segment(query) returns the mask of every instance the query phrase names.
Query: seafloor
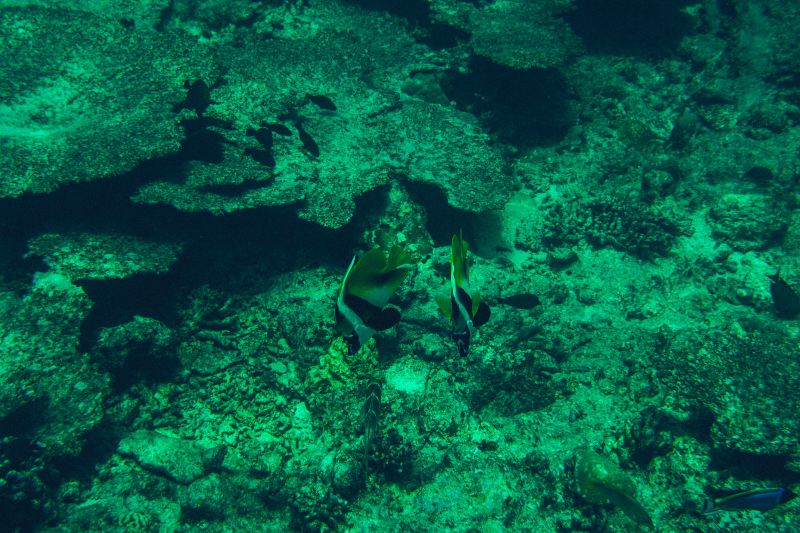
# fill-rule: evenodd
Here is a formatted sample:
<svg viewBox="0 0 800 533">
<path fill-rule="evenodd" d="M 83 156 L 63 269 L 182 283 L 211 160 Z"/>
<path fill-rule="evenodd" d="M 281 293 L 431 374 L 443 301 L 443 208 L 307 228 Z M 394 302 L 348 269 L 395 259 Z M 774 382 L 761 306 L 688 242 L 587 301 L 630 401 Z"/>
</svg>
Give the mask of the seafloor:
<svg viewBox="0 0 800 533">
<path fill-rule="evenodd" d="M 800 498 L 766 510 L 700 512 L 704 500 L 732 492 L 772 487 L 800 491 L 800 190 L 800 2 L 789 0 L 84 0 L 0 1 L 0 530 L 61 532 L 320 531 L 373 532 L 800 532 Z M 334 328 L 334 303 L 353 255 L 397 244 L 413 255 L 413 270 L 390 301 L 403 317 L 351 356 Z M 450 237 L 461 232 L 470 245 L 470 287 L 492 311 L 461 357 L 434 296 L 450 292 Z"/>
</svg>

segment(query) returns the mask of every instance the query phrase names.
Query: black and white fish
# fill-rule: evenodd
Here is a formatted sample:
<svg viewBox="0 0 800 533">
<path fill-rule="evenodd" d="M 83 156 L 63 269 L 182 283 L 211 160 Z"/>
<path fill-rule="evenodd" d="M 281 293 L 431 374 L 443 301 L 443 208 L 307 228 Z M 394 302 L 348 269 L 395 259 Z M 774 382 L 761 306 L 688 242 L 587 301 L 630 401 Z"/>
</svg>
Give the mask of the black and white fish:
<svg viewBox="0 0 800 533">
<path fill-rule="evenodd" d="M 467 256 L 469 244 L 458 235 L 453 235 L 451 246 L 450 275 L 449 295 L 437 298 L 437 302 L 442 312 L 453 324 L 452 336 L 456 343 L 460 355 L 467 356 L 471 340 L 477 328 L 486 323 L 490 317 L 490 310 L 487 304 L 480 299 L 479 293 L 470 287 Z"/>
<path fill-rule="evenodd" d="M 353 258 L 340 286 L 335 305 L 335 316 L 337 328 L 347 343 L 349 355 L 355 354 L 376 332 L 391 328 L 400 320 L 400 312 L 396 307 L 387 306 L 389 300 L 405 279 L 412 267 L 410 253 L 398 246 L 393 246 L 388 253 L 380 248 L 375 248 L 366 253 L 359 259 Z"/>
</svg>

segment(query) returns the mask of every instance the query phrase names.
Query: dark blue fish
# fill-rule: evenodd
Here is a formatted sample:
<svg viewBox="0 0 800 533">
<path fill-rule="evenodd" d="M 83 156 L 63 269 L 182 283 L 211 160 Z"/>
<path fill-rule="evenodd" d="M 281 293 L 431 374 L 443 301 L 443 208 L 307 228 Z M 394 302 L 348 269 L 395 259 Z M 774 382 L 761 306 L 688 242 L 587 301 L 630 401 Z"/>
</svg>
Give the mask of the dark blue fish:
<svg viewBox="0 0 800 533">
<path fill-rule="evenodd" d="M 720 498 L 710 499 L 704 502 L 702 511 L 707 514 L 722 510 L 731 511 L 749 510 L 768 511 L 793 499 L 797 495 L 786 488 L 781 487 L 779 488 L 769 488 L 757 489 L 741 492 Z"/>
</svg>

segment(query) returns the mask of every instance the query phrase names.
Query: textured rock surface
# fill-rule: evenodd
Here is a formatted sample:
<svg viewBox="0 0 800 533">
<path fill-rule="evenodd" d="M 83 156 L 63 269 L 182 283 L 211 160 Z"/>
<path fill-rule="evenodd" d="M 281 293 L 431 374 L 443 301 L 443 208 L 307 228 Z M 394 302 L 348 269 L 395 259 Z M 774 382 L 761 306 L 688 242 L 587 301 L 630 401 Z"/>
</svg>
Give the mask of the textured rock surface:
<svg viewBox="0 0 800 533">
<path fill-rule="evenodd" d="M 178 151 L 182 135 L 171 107 L 185 97 L 184 81 L 201 76 L 206 71 L 204 54 L 180 35 L 161 35 L 148 30 L 130 31 L 115 18 L 65 9 L 30 6 L 16 7 L 0 7 L 0 33 L 6 37 L 0 41 L 0 96 L 0 165 L 5 170 L 0 178 L 0 197 L 15 197 L 27 192 L 49 192 L 69 183 L 89 181 L 129 171 L 140 161 Z"/>
<path fill-rule="evenodd" d="M 29 248 L 32 255 L 42 256 L 53 271 L 75 280 L 120 279 L 137 274 L 160 274 L 166 272 L 177 259 L 181 246 L 148 241 L 130 236 L 114 234 L 70 233 L 68 234 L 43 234 L 29 241 Z"/>
<path fill-rule="evenodd" d="M 6 304 L 2 309 L 2 335 L 0 339 L 0 419 L 9 419 L 16 415 L 22 417 L 18 422 L 37 434 L 37 438 L 49 456 L 74 455 L 80 452 L 84 444 L 83 435 L 97 424 L 103 416 L 103 400 L 107 392 L 107 378 L 97 372 L 85 353 L 78 350 L 80 327 L 91 306 L 91 302 L 82 289 L 71 284 L 70 280 L 58 273 L 38 274 L 29 293 L 22 299 L 6 294 Z"/>
<path fill-rule="evenodd" d="M 437 19 L 470 33 L 470 43 L 476 54 L 486 57 L 499 64 L 517 69 L 548 68 L 560 65 L 580 50 L 580 42 L 570 27 L 560 16 L 572 8 L 573 0 L 549 0 L 533 2 L 522 0 L 505 0 L 477 5 L 471 3 L 446 0 L 429 0 L 434 15 Z"/>
<path fill-rule="evenodd" d="M 155 431 L 139 430 L 128 435 L 119 443 L 118 452 L 123 456 L 132 458 L 145 469 L 157 474 L 162 475 L 178 483 L 189 484 L 206 474 L 203 457 L 205 452 L 193 442 L 159 433 Z"/>
</svg>

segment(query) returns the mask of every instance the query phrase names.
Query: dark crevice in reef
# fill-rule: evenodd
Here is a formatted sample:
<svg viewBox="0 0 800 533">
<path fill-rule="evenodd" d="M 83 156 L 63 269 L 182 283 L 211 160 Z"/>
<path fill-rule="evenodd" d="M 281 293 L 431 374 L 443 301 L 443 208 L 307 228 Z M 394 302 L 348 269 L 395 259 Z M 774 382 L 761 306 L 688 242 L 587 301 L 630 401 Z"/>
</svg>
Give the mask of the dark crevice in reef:
<svg viewBox="0 0 800 533">
<path fill-rule="evenodd" d="M 681 39 L 692 32 L 692 20 L 680 10 L 689 4 L 688 0 L 603 0 L 576 0 L 574 11 L 565 16 L 575 32 L 583 41 L 590 53 L 627 55 L 641 57 L 659 57 L 668 56 L 674 53 Z"/>
<path fill-rule="evenodd" d="M 712 451 L 709 469 L 721 472 L 726 477 L 733 477 L 741 479 L 763 479 L 788 485 L 800 482 L 800 475 L 788 468 L 787 464 L 791 459 L 787 456 L 740 452 L 742 451 L 722 449 Z"/>
<path fill-rule="evenodd" d="M 554 144 L 561 140 L 574 122 L 574 112 L 570 105 L 571 96 L 563 76 L 556 69 L 547 69 L 520 71 L 503 66 L 482 58 L 474 58 L 467 73 L 451 73 L 443 79 L 442 88 L 450 100 L 454 101 L 460 109 L 476 115 L 487 129 L 503 141 L 521 147 L 544 146 Z"/>
<path fill-rule="evenodd" d="M 258 208 L 220 216 L 203 213 L 183 213 L 169 206 L 134 205 L 130 198 L 142 183 L 169 175 L 181 175 L 184 161 L 180 157 L 174 156 L 143 163 L 131 172 L 116 177 L 65 186 L 50 194 L 30 194 L 14 199 L 0 200 L 0 212 L 4 213 L 0 234 L 0 247 L 9 253 L 2 258 L 5 285 L 18 285 L 21 293 L 29 288 L 33 273 L 48 269 L 39 257 L 24 259 L 29 239 L 40 234 L 66 232 L 121 233 L 162 242 L 179 242 L 185 244 L 182 253 L 169 272 L 160 275 L 142 274 L 119 280 L 79 281 L 94 304 L 82 328 L 82 350 L 92 346 L 98 328 L 122 324 L 139 315 L 155 318 L 173 327 L 178 321 L 175 303 L 183 295 L 202 284 L 237 283 L 243 285 L 249 282 L 241 273 L 271 274 L 296 268 L 301 265 L 332 264 L 347 264 L 354 245 L 357 225 L 370 211 L 379 192 L 364 195 L 357 203 L 357 212 L 350 224 L 341 230 L 331 230 L 297 218 L 297 205 Z"/>
<path fill-rule="evenodd" d="M 426 228 L 432 239 L 435 247 L 450 246 L 453 234 L 463 230 L 464 239 L 474 242 L 474 236 L 480 234 L 485 236 L 487 232 L 493 232 L 499 229 L 497 225 L 492 223 L 493 217 L 491 213 L 474 213 L 458 209 L 449 205 L 445 193 L 438 187 L 418 182 L 406 181 L 405 186 L 409 194 L 415 203 L 424 207 L 427 215 Z M 476 253 L 480 251 L 472 247 L 472 251 Z M 491 238 L 499 241 L 499 237 L 495 236 Z"/>
<path fill-rule="evenodd" d="M 0 517 L 2 517 L 1 531 L 33 531 L 37 525 L 45 519 L 47 512 L 44 502 L 49 500 L 48 489 L 42 481 L 43 465 L 42 456 L 44 449 L 37 440 L 45 409 L 46 400 L 42 398 L 22 405 L 0 420 L 0 479 L 4 480 L 0 488 Z"/>
<path fill-rule="evenodd" d="M 56 489 L 62 481 L 70 479 L 90 483 L 97 474 L 96 467 L 105 462 L 116 452 L 120 439 L 120 430 L 109 422 L 108 418 L 104 418 L 99 424 L 95 426 L 85 434 L 83 447 L 78 455 L 53 459 L 51 464 L 55 470 L 50 478 L 45 480 Z"/>
</svg>

